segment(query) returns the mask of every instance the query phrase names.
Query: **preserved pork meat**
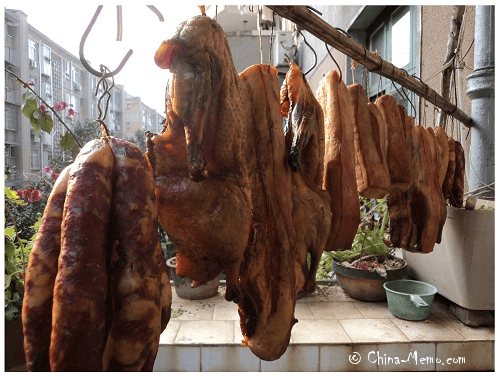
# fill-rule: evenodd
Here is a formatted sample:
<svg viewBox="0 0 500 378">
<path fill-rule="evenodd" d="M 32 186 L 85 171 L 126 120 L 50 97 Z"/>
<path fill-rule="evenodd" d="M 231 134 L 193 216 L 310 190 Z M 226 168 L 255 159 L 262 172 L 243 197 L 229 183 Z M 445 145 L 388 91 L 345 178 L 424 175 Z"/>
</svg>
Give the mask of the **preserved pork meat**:
<svg viewBox="0 0 500 378">
<path fill-rule="evenodd" d="M 390 186 L 390 178 L 388 172 L 384 167 L 381 153 L 379 129 L 377 128 L 375 136 L 372 127 L 372 123 L 371 114 L 367 104 L 366 93 L 361 85 L 354 84 L 347 87 L 349 94 L 351 106 L 350 107 L 354 121 L 354 142 L 356 163 L 355 168 L 358 192 L 361 197 L 370 198 L 382 199 L 388 194 Z"/>
<path fill-rule="evenodd" d="M 325 247 L 325 251 L 350 249 L 360 222 L 360 212 L 355 169 L 354 134 L 354 121 L 350 110 L 349 95 L 345 85 L 337 71 L 330 71 L 321 81 L 316 92 L 316 97 L 323 110 L 325 129 L 325 154 L 323 188 L 330 194 L 332 219 L 329 235 Z"/>
<path fill-rule="evenodd" d="M 281 115 L 287 119 L 285 134 L 287 154 L 290 166 L 296 171 L 292 173 L 292 197 L 293 205 L 292 216 L 296 234 L 295 243 L 295 265 L 296 287 L 297 293 L 303 290 L 308 293 L 313 292 L 316 286 L 316 274 L 330 228 L 331 219 L 330 198 L 328 194 L 322 187 L 325 145 L 324 136 L 324 121 L 323 112 L 300 69 L 296 64 L 292 63 L 280 91 Z M 308 252 L 311 258 L 310 268 L 307 264 Z"/>
<path fill-rule="evenodd" d="M 242 344 L 248 346 L 255 355 L 264 360 L 276 360 L 286 351 L 290 338 L 291 330 L 296 321 L 294 315 L 296 292 L 293 243 L 295 239 L 295 231 L 292 219 L 291 171 L 287 162 L 285 140 L 281 120 L 279 102 L 279 86 L 276 68 L 268 65 L 253 65 L 239 74 L 242 89 L 247 96 L 249 126 L 249 133 L 247 155 L 248 166 L 254 168 L 249 170 L 253 209 L 253 222 L 252 237 L 245 253 L 240 275 L 240 281 L 243 299 L 238 305 L 241 329 L 244 338 Z"/>
</svg>

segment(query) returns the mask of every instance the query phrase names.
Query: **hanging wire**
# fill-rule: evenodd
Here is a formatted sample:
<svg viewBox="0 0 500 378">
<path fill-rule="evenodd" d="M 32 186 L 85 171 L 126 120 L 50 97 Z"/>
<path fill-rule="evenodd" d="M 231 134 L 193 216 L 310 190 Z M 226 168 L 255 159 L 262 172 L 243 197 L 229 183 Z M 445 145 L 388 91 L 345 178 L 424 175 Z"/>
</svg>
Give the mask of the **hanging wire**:
<svg viewBox="0 0 500 378">
<path fill-rule="evenodd" d="M 303 75 L 307 75 L 310 72 L 316 67 L 317 63 L 317 55 L 314 49 L 307 41 L 305 37 L 301 31 L 299 30 L 296 31 L 301 35 L 304 40 L 304 43 L 310 48 L 314 55 L 315 60 L 314 65 Z"/>
<path fill-rule="evenodd" d="M 111 76 L 111 86 L 106 78 L 110 70 L 105 66 L 100 64 L 101 73 L 101 77 L 97 83 L 95 91 L 95 96 L 97 96 L 99 91 L 100 87 L 102 87 L 102 93 L 99 98 L 97 105 L 98 110 L 99 114 L 96 120 L 100 125 L 104 135 L 108 137 L 111 135 L 104 121 L 107 115 L 111 94 L 110 92 L 114 85 L 114 78 L 115 77 Z M 104 111 L 101 107 L 101 103 L 106 95 L 107 96 L 105 104 Z"/>
<path fill-rule="evenodd" d="M 394 81 L 391 80 L 392 85 L 393 85 L 396 90 L 400 95 L 401 97 L 406 98 L 408 102 L 409 102 L 415 114 L 415 118 L 417 114 L 417 113 L 412 101 L 410 99 L 404 90 L 404 88 L 402 88 L 402 94 L 395 84 Z"/>
<path fill-rule="evenodd" d="M 340 75 L 339 82 L 339 84 L 342 80 L 342 71 L 339 65 L 331 53 L 328 47 L 328 45 L 325 41 L 325 46 L 327 51 L 329 55 L 336 65 L 338 69 Z"/>
<path fill-rule="evenodd" d="M 270 41 L 269 58 L 269 64 L 272 65 L 272 55 L 273 39 L 274 29 L 275 17 L 275 13 L 273 9 L 272 16 L 271 33 L 270 37 Z"/>
<path fill-rule="evenodd" d="M 260 54 L 260 63 L 263 64 L 263 54 L 262 35 L 262 7 L 259 7 L 258 12 L 258 22 L 259 36 Z"/>
</svg>

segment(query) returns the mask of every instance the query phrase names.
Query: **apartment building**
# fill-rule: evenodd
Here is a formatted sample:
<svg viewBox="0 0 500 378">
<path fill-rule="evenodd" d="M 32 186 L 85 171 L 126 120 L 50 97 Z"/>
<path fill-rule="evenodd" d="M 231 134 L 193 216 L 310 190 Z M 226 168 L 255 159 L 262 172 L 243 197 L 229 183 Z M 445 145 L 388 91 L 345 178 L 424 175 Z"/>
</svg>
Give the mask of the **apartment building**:
<svg viewBox="0 0 500 378">
<path fill-rule="evenodd" d="M 86 71 L 79 59 L 28 23 L 28 15 L 19 10 L 5 9 L 5 68 L 12 72 L 24 81 L 35 83 L 32 87 L 50 106 L 64 100 L 75 112 L 75 117 L 69 118 L 66 110 L 59 115 L 72 131 L 77 124 L 97 119 L 99 115 L 98 101 L 103 89 L 96 90 L 98 78 Z M 22 96 L 26 89 L 9 73 L 5 71 L 5 166 L 10 168 L 11 173 L 7 185 L 17 185 L 30 180 L 37 180 L 43 167 L 47 166 L 52 158 L 63 156 L 63 151 L 59 145 L 60 139 L 66 131 L 62 123 L 55 116 L 53 131 L 49 134 L 43 131 L 38 133 L 31 127 L 30 120 L 22 114 L 21 110 L 23 105 Z M 139 97 L 134 97 L 127 94 L 123 85 L 115 84 L 112 89 L 105 122 L 112 135 L 123 139 L 132 140 L 136 129 L 159 131 L 162 118 L 158 113 L 141 102 Z M 137 126 L 129 130 L 125 126 L 133 123 Z M 131 109 L 138 109 L 135 115 Z M 138 100 L 140 106 L 134 106 Z M 128 105 L 127 100 L 133 103 Z M 101 109 L 105 106 L 103 101 Z M 139 120 L 136 125 L 135 118 Z"/>
<path fill-rule="evenodd" d="M 142 102 L 140 97 L 138 97 L 126 94 L 126 103 L 125 116 L 126 120 L 124 124 L 123 133 L 128 136 L 134 137 L 138 131 L 144 132 L 145 131 L 149 131 L 157 133 L 161 131 L 163 127 L 162 123 L 164 118 L 157 113 L 156 110 L 149 107 Z"/>
</svg>

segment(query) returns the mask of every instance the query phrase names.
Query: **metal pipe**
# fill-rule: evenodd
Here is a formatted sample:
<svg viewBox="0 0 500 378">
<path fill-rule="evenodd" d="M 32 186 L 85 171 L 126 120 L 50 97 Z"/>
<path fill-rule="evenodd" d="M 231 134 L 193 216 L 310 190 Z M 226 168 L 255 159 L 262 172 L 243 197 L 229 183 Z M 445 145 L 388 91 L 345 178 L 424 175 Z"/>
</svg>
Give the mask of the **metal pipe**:
<svg viewBox="0 0 500 378">
<path fill-rule="evenodd" d="M 474 67 L 473 73 L 467 77 L 467 94 L 471 99 L 471 116 L 474 125 L 471 129 L 470 162 L 469 191 L 491 183 L 495 181 L 494 132 L 494 110 L 495 104 L 494 83 L 495 79 L 494 70 L 495 57 L 494 50 L 494 6 L 475 6 Z M 478 197 L 481 198 L 494 196 L 494 189 Z"/>
</svg>

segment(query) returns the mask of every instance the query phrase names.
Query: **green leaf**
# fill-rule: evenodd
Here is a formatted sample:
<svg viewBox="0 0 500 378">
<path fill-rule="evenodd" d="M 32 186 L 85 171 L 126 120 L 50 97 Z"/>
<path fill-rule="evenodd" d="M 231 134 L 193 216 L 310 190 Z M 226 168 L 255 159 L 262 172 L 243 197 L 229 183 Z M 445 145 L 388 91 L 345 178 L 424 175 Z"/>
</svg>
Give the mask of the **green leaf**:
<svg viewBox="0 0 500 378">
<path fill-rule="evenodd" d="M 3 287 L 7 288 L 9 287 L 11 280 L 11 275 L 9 274 L 5 274 L 4 276 L 5 282 L 5 286 Z M 10 297 L 10 292 L 8 289 L 4 291 L 5 297 Z"/>
<path fill-rule="evenodd" d="M 32 115 L 37 109 L 38 108 L 36 100 L 32 98 L 31 98 L 26 101 L 24 106 L 23 107 L 22 112 L 27 118 L 31 118 Z"/>
<path fill-rule="evenodd" d="M 5 186 L 4 191 L 6 198 L 8 201 L 22 206 L 26 205 L 26 204 L 23 200 L 19 199 L 19 197 L 16 192 Z"/>
<path fill-rule="evenodd" d="M 19 311 L 15 306 L 9 306 L 5 311 L 5 315 L 6 319 L 10 321 L 14 319 Z"/>
<path fill-rule="evenodd" d="M 53 120 L 50 114 L 46 112 L 41 114 L 38 118 L 38 124 L 42 130 L 43 130 L 50 134 L 53 128 L 54 124 Z"/>
<path fill-rule="evenodd" d="M 15 235 L 15 230 L 13 226 L 9 226 L 11 227 L 6 227 L 4 230 L 4 234 L 5 236 L 14 237 Z"/>
<path fill-rule="evenodd" d="M 33 128 L 37 133 L 40 132 L 41 129 L 39 123 L 38 125 L 38 120 L 34 113 L 38 112 L 36 110 L 30 117 L 30 121 L 31 125 Z"/>
<path fill-rule="evenodd" d="M 22 101 L 25 102 L 28 100 L 33 99 L 34 99 L 35 101 L 36 97 L 32 92 L 28 90 L 22 96 Z"/>
<path fill-rule="evenodd" d="M 61 148 L 65 150 L 69 150 L 72 149 L 75 144 L 75 141 L 72 135 L 67 132 L 64 136 L 62 136 L 60 140 L 60 144 Z"/>
<path fill-rule="evenodd" d="M 5 261 L 5 270 L 7 274 L 12 275 L 18 272 L 19 271 L 18 269 L 13 262 L 13 259 L 9 259 Z"/>
<path fill-rule="evenodd" d="M 16 294 L 20 293 L 24 293 L 24 280 L 19 279 L 15 281 L 15 287 L 17 291 L 18 292 L 14 294 Z"/>
<path fill-rule="evenodd" d="M 14 243 L 11 238 L 7 236 L 7 232 L 6 231 L 5 238 L 5 255 L 7 259 L 14 259 L 15 257 L 15 252 L 16 248 Z M 7 229 L 4 230 L 7 231 Z"/>
</svg>

